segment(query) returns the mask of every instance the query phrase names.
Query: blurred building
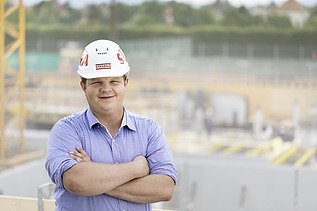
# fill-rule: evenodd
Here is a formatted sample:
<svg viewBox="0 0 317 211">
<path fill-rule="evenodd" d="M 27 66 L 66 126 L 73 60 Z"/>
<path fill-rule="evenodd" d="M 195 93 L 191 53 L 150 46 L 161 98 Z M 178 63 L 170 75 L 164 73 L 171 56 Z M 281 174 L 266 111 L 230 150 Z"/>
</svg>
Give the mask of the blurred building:
<svg viewBox="0 0 317 211">
<path fill-rule="evenodd" d="M 264 18 L 270 15 L 274 14 L 282 16 L 285 16 L 289 18 L 293 26 L 299 28 L 303 27 L 306 22 L 309 18 L 310 16 L 310 12 L 305 7 L 295 0 L 288 0 L 285 2 L 280 6 L 278 6 L 274 3 L 269 4 L 266 8 L 266 6 L 259 6 L 250 10 L 253 15 L 259 15 L 264 17 Z"/>
<path fill-rule="evenodd" d="M 173 25 L 175 24 L 174 9 L 171 7 L 166 7 L 164 10 L 164 20 L 166 25 Z"/>
<path fill-rule="evenodd" d="M 216 0 L 216 1 L 208 6 L 211 8 L 211 12 L 214 14 L 217 19 L 221 20 L 223 17 L 224 12 L 229 9 L 233 7 L 229 2 L 228 0 Z"/>
<path fill-rule="evenodd" d="M 308 19 L 310 15 L 308 10 L 303 6 L 295 0 L 289 0 L 287 1 L 275 10 L 276 13 L 282 15 L 288 16 L 290 19 L 294 27 L 302 27 L 304 24 Z"/>
</svg>

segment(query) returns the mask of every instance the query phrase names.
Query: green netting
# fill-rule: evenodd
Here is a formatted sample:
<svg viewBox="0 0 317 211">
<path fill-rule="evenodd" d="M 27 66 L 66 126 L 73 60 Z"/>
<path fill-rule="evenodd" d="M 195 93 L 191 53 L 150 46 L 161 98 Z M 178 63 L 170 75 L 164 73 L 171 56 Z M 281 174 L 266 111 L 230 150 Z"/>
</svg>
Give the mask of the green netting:
<svg viewBox="0 0 317 211">
<path fill-rule="evenodd" d="M 51 72 L 57 72 L 59 68 L 60 60 L 60 55 L 57 53 L 47 53 L 43 52 L 39 53 L 33 52 L 27 52 L 26 54 L 25 63 L 26 67 L 26 71 L 30 71 Z M 17 69 L 18 67 L 18 53 L 14 53 L 13 55 L 9 57 L 8 63 L 11 68 Z"/>
</svg>

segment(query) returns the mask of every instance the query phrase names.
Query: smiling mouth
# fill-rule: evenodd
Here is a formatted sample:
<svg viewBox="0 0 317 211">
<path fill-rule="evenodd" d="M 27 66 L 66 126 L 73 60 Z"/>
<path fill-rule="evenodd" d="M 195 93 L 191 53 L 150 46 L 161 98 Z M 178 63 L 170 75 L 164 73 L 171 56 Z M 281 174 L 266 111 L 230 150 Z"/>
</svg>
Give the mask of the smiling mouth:
<svg viewBox="0 0 317 211">
<path fill-rule="evenodd" d="M 98 97 L 101 99 L 109 99 L 115 97 L 113 96 L 107 96 L 103 97 Z"/>
</svg>

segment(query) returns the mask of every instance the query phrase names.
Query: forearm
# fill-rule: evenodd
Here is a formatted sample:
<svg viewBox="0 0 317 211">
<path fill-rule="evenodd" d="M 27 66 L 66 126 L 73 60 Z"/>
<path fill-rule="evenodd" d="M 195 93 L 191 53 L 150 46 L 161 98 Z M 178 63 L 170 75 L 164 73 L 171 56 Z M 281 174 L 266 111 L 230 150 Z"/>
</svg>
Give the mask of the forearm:
<svg viewBox="0 0 317 211">
<path fill-rule="evenodd" d="M 138 203 L 153 203 L 161 201 L 169 201 L 172 197 L 174 186 L 174 182 L 169 176 L 163 175 L 149 175 L 144 177 L 136 179 L 119 186 L 108 192 L 105 193 L 108 195 L 128 201 Z"/>
<path fill-rule="evenodd" d="M 134 179 L 139 177 L 138 172 L 135 167 L 135 163 L 131 162 L 119 164 L 105 164 L 89 162 L 83 162 L 75 165 L 63 174 L 63 184 L 66 190 L 78 195 L 85 195 L 85 196 L 102 194 L 115 188 Z"/>
</svg>

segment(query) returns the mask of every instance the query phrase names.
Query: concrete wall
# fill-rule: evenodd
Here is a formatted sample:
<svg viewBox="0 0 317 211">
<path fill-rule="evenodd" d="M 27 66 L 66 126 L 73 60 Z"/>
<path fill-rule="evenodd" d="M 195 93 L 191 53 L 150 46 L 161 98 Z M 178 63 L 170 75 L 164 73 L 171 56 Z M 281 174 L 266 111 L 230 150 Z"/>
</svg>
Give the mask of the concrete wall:
<svg viewBox="0 0 317 211">
<path fill-rule="evenodd" d="M 295 174 L 298 186 L 297 189 L 297 193 L 294 194 L 297 195 L 297 201 L 294 201 L 295 207 L 294 211 L 310 211 L 317 210 L 317 202 L 316 198 L 317 188 L 317 176 L 316 169 L 305 168 L 297 171 L 296 170 L 296 174 Z"/>
<path fill-rule="evenodd" d="M 290 166 L 274 166 L 270 165 L 263 160 L 249 160 L 239 157 L 228 157 L 212 156 L 208 157 L 196 156 L 178 156 L 176 160 L 180 176 L 177 191 L 179 195 L 175 199 L 173 206 L 181 210 L 191 210 L 208 211 L 212 210 L 233 211 L 311 211 L 317 210 L 317 201 L 312 197 L 317 195 L 317 170 L 313 168 L 307 168 L 295 169 Z"/>
<path fill-rule="evenodd" d="M 206 211 L 214 210 L 229 211 L 317 211 L 317 200 L 314 199 L 317 194 L 317 169 L 310 167 L 306 167 L 295 169 L 290 166 L 271 166 L 266 160 L 256 159 L 248 159 L 237 156 L 227 156 L 217 155 L 205 156 L 183 155 L 174 155 L 179 173 L 179 180 L 175 190 L 175 195 L 171 202 L 162 204 L 162 208 L 179 210 Z M 29 197 L 37 197 L 37 187 L 50 181 L 44 168 L 44 159 L 40 159 L 0 173 L 0 190 L 6 195 Z"/>
<path fill-rule="evenodd" d="M 6 170 L 0 172 L 0 190 L 3 195 L 19 196 L 26 197 L 37 197 L 37 190 L 39 186 L 50 181 L 47 175 L 46 171 L 44 167 L 44 158 L 39 160 L 31 161 L 29 163 L 17 166 L 14 168 Z"/>
</svg>

